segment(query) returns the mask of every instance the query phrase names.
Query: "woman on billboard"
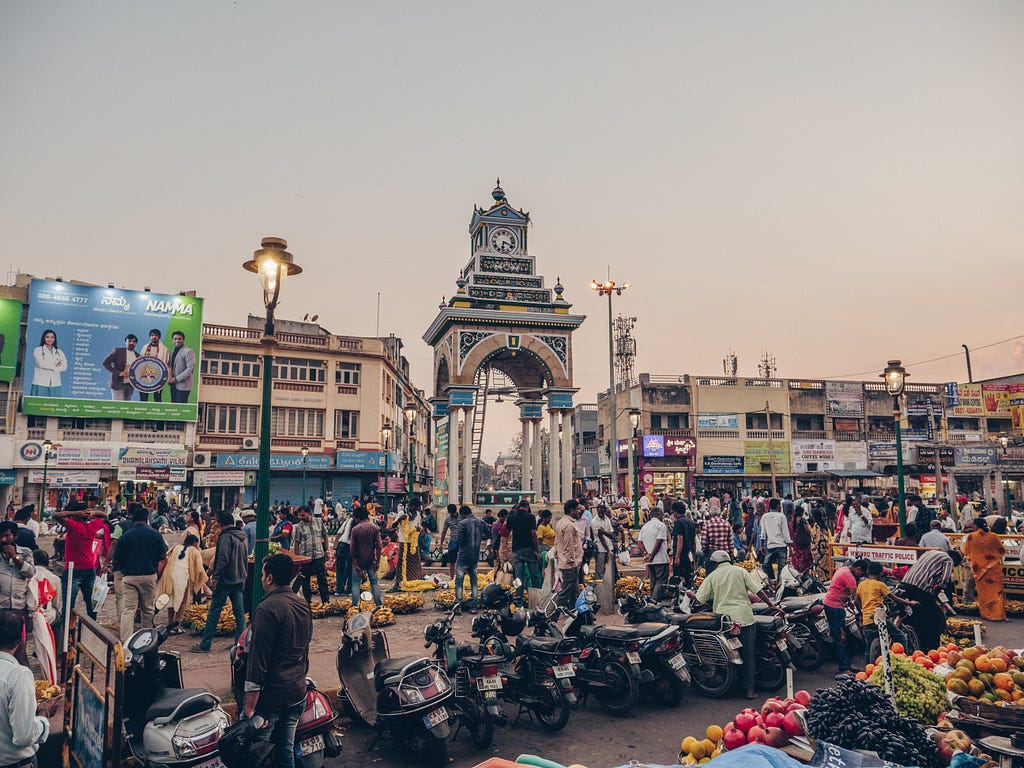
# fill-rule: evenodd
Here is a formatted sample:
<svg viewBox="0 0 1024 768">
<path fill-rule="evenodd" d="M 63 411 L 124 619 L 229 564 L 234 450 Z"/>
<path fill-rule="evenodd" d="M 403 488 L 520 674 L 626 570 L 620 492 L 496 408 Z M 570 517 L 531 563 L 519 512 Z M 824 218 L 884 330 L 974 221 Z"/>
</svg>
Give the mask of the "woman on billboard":
<svg viewBox="0 0 1024 768">
<path fill-rule="evenodd" d="M 40 344 L 33 351 L 34 366 L 31 390 L 31 396 L 54 397 L 61 397 L 61 373 L 67 370 L 68 366 L 67 359 L 63 351 L 58 348 L 55 330 L 45 329 L 41 337 Z"/>
</svg>

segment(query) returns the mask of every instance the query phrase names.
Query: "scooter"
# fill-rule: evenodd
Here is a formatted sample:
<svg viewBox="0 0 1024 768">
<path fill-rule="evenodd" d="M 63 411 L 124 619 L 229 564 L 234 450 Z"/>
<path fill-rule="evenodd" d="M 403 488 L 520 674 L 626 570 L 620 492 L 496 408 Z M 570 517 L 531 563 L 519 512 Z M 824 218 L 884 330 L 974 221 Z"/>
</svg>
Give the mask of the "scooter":
<svg viewBox="0 0 1024 768">
<path fill-rule="evenodd" d="M 794 668 L 804 671 L 814 671 L 821 667 L 826 657 L 825 645 L 830 641 L 825 639 L 829 633 L 827 620 L 824 616 L 823 594 L 810 594 L 802 596 L 787 597 L 778 602 L 785 613 L 786 624 L 785 635 Z M 754 603 L 753 608 L 755 615 L 767 615 L 771 611 L 765 603 Z"/>
<path fill-rule="evenodd" d="M 342 688 L 338 695 L 344 712 L 354 720 L 366 723 L 377 731 L 377 737 L 391 737 L 402 748 L 420 755 L 430 768 L 443 768 L 448 762 L 447 741 L 451 733 L 449 705 L 455 691 L 445 672 L 432 660 L 417 656 L 390 658 L 385 632 L 370 627 L 371 611 L 364 611 L 345 621 L 342 632 L 342 641 L 337 654 L 337 669 Z"/>
<path fill-rule="evenodd" d="M 325 758 L 332 758 L 341 754 L 341 746 L 334 732 L 334 724 L 337 716 L 327 696 L 318 690 L 314 681 L 307 676 L 305 706 L 295 730 L 296 767 L 301 768 L 323 768 Z M 244 686 L 248 657 L 247 651 L 251 638 L 251 627 L 247 627 L 238 642 L 230 650 L 232 691 L 239 707 L 244 700 Z"/>
<path fill-rule="evenodd" d="M 220 699 L 205 689 L 183 687 L 182 669 L 179 653 L 159 650 L 169 634 L 166 626 L 141 628 L 131 635 L 124 644 L 125 668 L 124 697 L 124 736 L 129 752 L 138 764 L 147 768 L 220 768 L 221 764 L 218 754 L 218 741 L 228 725 L 228 716 L 220 706 Z M 166 601 L 157 600 L 158 610 L 166 606 Z"/>
</svg>

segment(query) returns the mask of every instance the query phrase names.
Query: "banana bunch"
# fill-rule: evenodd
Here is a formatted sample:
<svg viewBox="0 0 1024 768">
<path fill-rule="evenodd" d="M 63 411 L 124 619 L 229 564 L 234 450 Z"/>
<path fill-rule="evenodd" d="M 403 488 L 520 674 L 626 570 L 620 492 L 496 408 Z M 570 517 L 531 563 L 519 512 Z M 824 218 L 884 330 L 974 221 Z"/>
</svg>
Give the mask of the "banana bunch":
<svg viewBox="0 0 1024 768">
<path fill-rule="evenodd" d="M 967 637 L 954 637 L 947 633 L 940 634 L 940 644 L 944 646 L 951 644 L 957 645 L 961 648 L 965 648 L 974 644 L 973 636 L 969 638 Z"/>
<path fill-rule="evenodd" d="M 187 621 L 195 634 L 201 633 L 205 627 L 208 611 L 208 605 L 194 605 L 187 609 L 182 621 L 183 626 Z M 224 635 L 233 634 L 236 628 L 231 604 L 227 603 L 223 608 L 217 621 L 216 630 L 216 635 Z"/>
<path fill-rule="evenodd" d="M 746 559 L 736 564 L 749 572 L 756 570 L 760 565 L 754 554 L 752 549 Z"/>
<path fill-rule="evenodd" d="M 432 580 L 426 579 L 421 579 L 417 580 L 406 580 L 401 583 L 400 591 L 413 593 L 429 591 L 437 588 L 437 585 Z"/>
<path fill-rule="evenodd" d="M 333 594 L 336 587 L 336 578 L 334 574 L 328 573 L 327 577 L 328 591 Z M 315 593 L 319 592 L 318 578 L 314 576 L 310 578 L 310 584 L 311 590 Z"/>
<path fill-rule="evenodd" d="M 420 594 L 388 594 L 383 597 L 384 606 L 390 610 L 395 614 L 409 614 L 417 611 L 425 605 L 425 600 Z"/>
<path fill-rule="evenodd" d="M 946 632 L 953 637 L 960 636 L 974 638 L 974 627 L 975 621 L 959 617 L 950 617 L 946 619 Z M 981 624 L 983 635 L 986 630 L 985 625 Z"/>
<path fill-rule="evenodd" d="M 698 588 L 702 583 L 706 577 L 707 573 L 705 568 L 700 568 L 694 578 L 694 589 Z"/>
<path fill-rule="evenodd" d="M 647 582 L 639 577 L 631 576 L 624 576 L 617 580 L 614 587 L 615 597 L 621 597 L 627 594 L 635 594 L 639 592 L 644 595 L 649 593 L 649 586 Z"/>
<path fill-rule="evenodd" d="M 331 606 L 333 612 L 339 615 L 346 615 L 351 607 L 352 605 L 352 599 L 347 597 L 336 601 L 332 601 Z"/>
<path fill-rule="evenodd" d="M 449 610 L 454 604 L 455 600 L 454 589 L 442 589 L 435 592 L 434 597 L 434 605 L 437 610 Z"/>
<path fill-rule="evenodd" d="M 363 611 L 373 611 L 371 618 L 371 627 L 380 627 L 389 625 L 395 622 L 394 614 L 390 608 L 386 607 L 375 609 L 375 604 L 371 601 L 360 601 L 359 606 L 349 607 L 347 615 L 349 619 Z"/>
<path fill-rule="evenodd" d="M 38 703 L 52 698 L 58 696 L 62 693 L 62 689 L 58 686 L 53 684 L 46 680 L 35 680 L 34 683 L 36 703 Z"/>
<path fill-rule="evenodd" d="M 331 615 L 331 603 L 310 603 L 310 610 L 314 619 L 324 618 Z"/>
</svg>

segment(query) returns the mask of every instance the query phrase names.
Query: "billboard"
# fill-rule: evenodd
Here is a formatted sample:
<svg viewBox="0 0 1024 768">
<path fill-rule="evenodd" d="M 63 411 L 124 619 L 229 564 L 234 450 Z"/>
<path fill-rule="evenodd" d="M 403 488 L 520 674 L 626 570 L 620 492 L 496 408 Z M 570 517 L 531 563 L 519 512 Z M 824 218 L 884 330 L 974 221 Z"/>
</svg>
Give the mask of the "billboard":
<svg viewBox="0 0 1024 768">
<path fill-rule="evenodd" d="M 448 504 L 448 430 L 449 416 L 446 415 L 436 419 L 434 429 L 434 458 L 435 462 L 433 478 L 432 497 L 432 503 L 439 507 Z"/>
<path fill-rule="evenodd" d="M 949 411 L 949 415 L 956 417 L 981 417 L 985 415 L 982 393 L 982 384 L 957 384 L 955 396 L 956 405 L 953 405 Z"/>
<path fill-rule="evenodd" d="M 718 455 L 705 455 L 702 460 L 703 468 L 703 474 L 707 475 L 732 474 L 743 474 L 744 470 L 744 456 Z"/>
<path fill-rule="evenodd" d="M 828 381 L 825 383 L 826 405 L 826 415 L 832 417 L 864 417 L 864 402 L 863 387 L 860 382 Z"/>
<path fill-rule="evenodd" d="M 708 412 L 706 413 L 698 413 L 698 429 L 707 430 L 739 430 L 739 419 L 737 413 L 716 413 Z"/>
<path fill-rule="evenodd" d="M 1016 388 L 1011 385 L 983 384 L 982 388 L 984 409 L 986 417 L 993 417 L 1010 418 L 1011 390 Z"/>
<path fill-rule="evenodd" d="M 0 382 L 10 382 L 14 380 L 16 370 L 20 333 L 20 323 L 22 311 L 22 301 L 14 299 L 0 298 Z"/>
<path fill-rule="evenodd" d="M 768 440 L 745 440 L 744 445 L 744 474 L 768 474 L 771 470 L 771 465 L 775 466 L 773 471 L 778 474 L 791 474 L 791 457 L 789 440 L 773 440 L 770 449 Z"/>
<path fill-rule="evenodd" d="M 193 422 L 197 417 L 198 386 L 197 363 L 201 354 L 202 298 L 72 284 L 33 279 L 29 293 L 22 411 L 27 414 L 68 417 L 150 419 Z M 137 338 L 134 343 L 125 339 L 129 333 Z M 174 336 L 183 335 L 180 345 Z"/>
<path fill-rule="evenodd" d="M 836 441 L 832 440 L 793 439 L 791 443 L 791 450 L 793 473 L 803 473 L 812 471 L 821 472 L 837 469 Z M 810 463 L 816 466 L 813 470 L 809 467 Z"/>
</svg>

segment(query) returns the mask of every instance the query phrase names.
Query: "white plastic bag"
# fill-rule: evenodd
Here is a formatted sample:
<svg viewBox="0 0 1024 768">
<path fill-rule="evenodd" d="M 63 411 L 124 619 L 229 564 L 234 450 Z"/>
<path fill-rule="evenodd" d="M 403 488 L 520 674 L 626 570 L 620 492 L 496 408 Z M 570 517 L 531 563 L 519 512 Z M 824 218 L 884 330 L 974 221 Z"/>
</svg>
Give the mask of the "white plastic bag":
<svg viewBox="0 0 1024 768">
<path fill-rule="evenodd" d="M 617 557 L 619 564 L 623 566 L 629 566 L 631 563 L 631 557 L 628 549 L 624 548 L 618 552 Z"/>
<path fill-rule="evenodd" d="M 95 612 L 99 612 L 109 592 L 109 584 L 105 577 L 95 579 L 92 595 L 92 600 Z"/>
</svg>

